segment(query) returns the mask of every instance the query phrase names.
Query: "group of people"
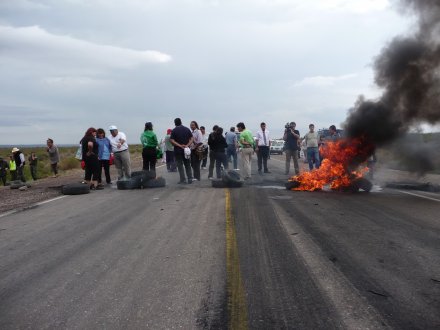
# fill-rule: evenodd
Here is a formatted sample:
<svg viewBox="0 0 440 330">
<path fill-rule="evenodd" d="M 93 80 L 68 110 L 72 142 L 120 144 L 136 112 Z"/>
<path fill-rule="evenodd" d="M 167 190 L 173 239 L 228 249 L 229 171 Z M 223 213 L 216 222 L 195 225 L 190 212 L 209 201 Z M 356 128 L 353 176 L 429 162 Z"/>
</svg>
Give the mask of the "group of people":
<svg viewBox="0 0 440 330">
<path fill-rule="evenodd" d="M 201 169 L 205 169 L 209 158 L 208 178 L 213 179 L 215 170 L 216 177 L 220 179 L 222 169 L 227 170 L 231 162 L 234 170 L 240 170 L 244 180 L 251 179 L 251 164 L 253 155 L 257 154 L 258 174 L 269 173 L 268 161 L 270 157 L 271 135 L 264 122 L 260 123 L 260 128 L 254 137 L 251 131 L 241 122 L 224 134 L 223 128 L 215 124 L 210 135 L 206 134 L 205 127 L 201 126 L 195 121 L 190 122 L 189 128 L 183 125 L 180 118 L 175 118 L 174 123 L 176 128 L 167 130 L 165 138 L 159 143 L 151 122 L 146 122 L 140 137 L 142 148 L 143 170 L 155 172 L 157 160 L 164 150 L 167 171 L 179 173 L 179 184 L 188 183 L 201 180 Z M 113 161 L 118 172 L 118 180 L 123 180 L 131 177 L 131 165 L 129 149 L 126 135 L 114 125 L 110 125 L 109 129 L 110 135 L 106 137 L 105 129 L 89 127 L 80 142 L 80 153 L 85 165 L 85 183 L 89 184 L 91 189 L 103 189 L 102 171 L 104 171 L 106 183 L 111 185 L 110 166 Z M 314 124 L 309 124 L 309 130 L 302 138 L 294 121 L 286 125 L 283 137 L 285 157 L 285 175 L 290 174 L 290 163 L 292 159 L 296 176 L 300 173 L 298 159 L 302 144 L 306 149 L 306 156 L 310 170 L 320 167 L 320 160 L 319 147 L 323 143 L 322 139 L 315 130 Z M 25 181 L 23 170 L 25 163 L 24 155 L 19 149 L 13 147 L 9 163 L 0 157 L 0 175 L 2 182 L 6 184 L 6 170 L 10 171 L 12 180 L 18 179 Z M 59 152 L 52 139 L 47 139 L 47 149 L 54 178 L 58 175 Z M 32 179 L 37 180 L 37 157 L 34 152 L 28 158 Z M 330 135 L 329 139 L 334 141 L 340 137 L 334 125 L 329 127 Z M 238 154 L 240 158 L 240 169 L 238 165 Z"/>
<path fill-rule="evenodd" d="M 6 186 L 7 178 L 7 173 L 9 170 L 10 181 L 19 180 L 26 183 L 26 179 L 24 174 L 24 170 L 26 163 L 25 157 L 22 151 L 19 148 L 15 147 L 12 150 L 8 160 L 7 160 L 0 156 L 0 181 Z M 48 138 L 46 142 L 47 147 L 46 148 L 51 166 L 53 177 L 58 177 L 58 164 L 60 159 L 59 152 L 57 147 L 54 143 L 53 139 Z M 35 153 L 36 152 L 32 152 L 28 158 L 31 176 L 34 181 L 38 179 L 37 169 L 38 163 L 38 158 Z"/>
</svg>

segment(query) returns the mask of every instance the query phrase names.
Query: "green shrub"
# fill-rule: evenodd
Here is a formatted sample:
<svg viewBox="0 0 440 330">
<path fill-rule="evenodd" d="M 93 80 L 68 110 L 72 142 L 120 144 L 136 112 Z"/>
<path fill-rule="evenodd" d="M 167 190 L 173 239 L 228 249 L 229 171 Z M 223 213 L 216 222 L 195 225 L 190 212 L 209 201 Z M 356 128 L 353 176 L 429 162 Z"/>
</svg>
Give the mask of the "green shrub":
<svg viewBox="0 0 440 330">
<path fill-rule="evenodd" d="M 80 161 L 74 157 L 70 157 L 66 158 L 63 158 L 60 160 L 59 167 L 60 170 L 65 171 L 73 169 L 80 168 Z"/>
</svg>

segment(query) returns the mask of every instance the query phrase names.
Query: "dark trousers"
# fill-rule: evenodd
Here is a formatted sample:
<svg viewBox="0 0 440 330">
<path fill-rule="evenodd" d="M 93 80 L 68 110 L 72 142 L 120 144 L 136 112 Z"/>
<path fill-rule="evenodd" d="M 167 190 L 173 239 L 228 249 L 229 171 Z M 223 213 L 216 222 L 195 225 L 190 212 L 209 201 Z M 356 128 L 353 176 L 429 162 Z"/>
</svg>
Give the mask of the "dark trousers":
<svg viewBox="0 0 440 330">
<path fill-rule="evenodd" d="M 24 166 L 18 166 L 17 169 L 17 180 L 21 180 L 22 182 L 26 182 L 26 180 L 24 176 Z"/>
<path fill-rule="evenodd" d="M 208 177 L 213 177 L 213 174 L 215 162 L 215 152 L 211 150 L 209 152 L 209 161 Z"/>
<path fill-rule="evenodd" d="M 111 183 L 110 170 L 109 160 L 100 160 L 100 168 L 97 182 L 100 183 L 102 182 L 102 169 L 104 169 L 104 171 L 106 179 L 106 183 Z"/>
<path fill-rule="evenodd" d="M 180 178 L 180 182 L 185 182 L 185 178 L 184 167 L 186 172 L 187 177 L 189 184 L 192 180 L 192 176 L 191 165 L 190 159 L 186 159 L 183 154 L 179 153 L 175 153 L 175 157 Z"/>
<path fill-rule="evenodd" d="M 228 161 L 226 155 L 224 151 L 216 151 L 215 154 L 216 172 L 216 174 L 217 178 L 221 178 L 221 166 L 222 164 L 225 170 L 228 169 Z"/>
<path fill-rule="evenodd" d="M 258 149 L 259 149 L 257 154 L 258 170 L 259 171 L 261 171 L 263 167 L 264 169 L 264 171 L 268 171 L 267 162 L 269 155 L 269 147 L 267 146 L 259 146 Z"/>
<path fill-rule="evenodd" d="M 35 165 L 30 165 L 30 172 L 33 180 L 37 180 L 37 166 Z"/>
<path fill-rule="evenodd" d="M 165 152 L 166 156 L 166 162 L 167 170 L 171 172 L 177 171 L 176 170 L 176 163 L 174 153 L 174 151 L 167 151 Z"/>
<path fill-rule="evenodd" d="M 15 170 L 10 170 L 11 181 L 13 181 L 17 180 L 17 171 Z"/>
<path fill-rule="evenodd" d="M 193 172 L 193 177 L 198 180 L 200 181 L 201 177 L 200 171 L 201 165 L 201 161 L 195 150 L 195 149 L 191 151 L 191 165 Z"/>
<path fill-rule="evenodd" d="M 0 177 L 1 181 L 5 187 L 6 183 L 6 173 L 5 175 Z"/>
<path fill-rule="evenodd" d="M 54 174 L 55 175 L 59 174 L 58 173 L 58 164 L 56 163 L 52 163 L 51 166 L 52 171 Z"/>
<path fill-rule="evenodd" d="M 151 171 L 155 173 L 155 168 L 157 159 L 156 156 L 156 148 L 152 147 L 146 147 L 148 148 L 143 148 L 142 154 L 143 162 L 143 170 L 147 171 Z"/>
<path fill-rule="evenodd" d="M 96 155 L 92 155 L 84 157 L 85 165 L 85 180 L 88 181 L 97 181 L 99 176 L 100 170 L 101 170 L 99 161 Z"/>
</svg>

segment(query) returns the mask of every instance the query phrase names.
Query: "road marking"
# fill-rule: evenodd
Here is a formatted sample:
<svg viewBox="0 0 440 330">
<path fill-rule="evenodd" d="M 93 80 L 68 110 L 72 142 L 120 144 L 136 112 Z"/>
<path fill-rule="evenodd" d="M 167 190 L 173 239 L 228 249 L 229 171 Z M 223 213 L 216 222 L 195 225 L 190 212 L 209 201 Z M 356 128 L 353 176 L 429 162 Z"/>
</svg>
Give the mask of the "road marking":
<svg viewBox="0 0 440 330">
<path fill-rule="evenodd" d="M 44 201 L 34 204 L 35 205 L 41 205 L 52 202 L 53 201 L 55 201 L 66 197 L 66 195 L 61 195 L 63 196 L 60 196 Z"/>
<path fill-rule="evenodd" d="M 47 200 L 27 206 L 20 208 L 8 211 L 4 213 L 0 214 L 0 218 L 16 213 L 22 211 L 34 208 L 40 205 L 41 205 L 66 197 L 65 195 L 61 196 L 60 196 Z"/>
<path fill-rule="evenodd" d="M 422 198 L 438 202 L 440 202 L 440 199 L 438 199 L 430 197 L 425 196 L 410 192 L 400 190 L 396 190 L 402 193 L 411 195 Z"/>
<path fill-rule="evenodd" d="M 296 250 L 303 259 L 312 278 L 316 282 L 322 293 L 332 304 L 342 323 L 342 328 L 347 329 L 388 329 L 389 327 L 381 315 L 353 285 L 344 275 L 326 256 L 325 252 L 310 238 L 298 223 L 296 223 L 294 216 L 287 214 L 285 210 L 279 205 L 275 201 L 271 201 L 277 218 L 284 228 L 292 243 L 292 248 Z M 288 233 L 297 233 L 295 236 Z"/>
<path fill-rule="evenodd" d="M 230 189 L 225 189 L 226 232 L 226 250 L 227 286 L 228 324 L 228 329 L 248 329 L 247 306 L 245 296 L 245 290 L 240 270 L 238 248 L 235 227 L 235 221 L 232 215 Z"/>
</svg>

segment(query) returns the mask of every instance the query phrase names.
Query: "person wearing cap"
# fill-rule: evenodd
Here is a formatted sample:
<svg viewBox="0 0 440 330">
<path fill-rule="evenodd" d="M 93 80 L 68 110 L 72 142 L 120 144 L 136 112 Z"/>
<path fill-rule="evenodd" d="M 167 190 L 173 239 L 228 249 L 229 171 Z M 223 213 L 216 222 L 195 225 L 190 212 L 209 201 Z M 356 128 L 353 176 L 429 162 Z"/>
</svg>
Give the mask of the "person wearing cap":
<svg viewBox="0 0 440 330">
<path fill-rule="evenodd" d="M 172 130 L 168 129 L 165 138 L 164 136 L 165 152 L 167 171 L 170 172 L 175 172 L 177 171 L 175 159 L 174 154 L 174 147 L 172 143 L 170 141 L 170 137 Z"/>
<path fill-rule="evenodd" d="M 108 128 L 112 136 L 108 137 L 111 143 L 114 156 L 114 163 L 116 168 L 118 172 L 118 179 L 127 179 L 131 177 L 131 168 L 130 155 L 128 149 L 127 139 L 125 134 L 119 131 L 115 125 L 112 125 Z"/>
<path fill-rule="evenodd" d="M 48 153 L 53 174 L 54 178 L 58 176 L 58 164 L 60 159 L 59 158 L 59 153 L 58 148 L 54 145 L 54 141 L 50 138 L 48 138 L 47 141 L 47 146 L 46 150 Z"/>
<path fill-rule="evenodd" d="M 157 158 L 157 153 L 156 151 L 158 146 L 158 142 L 157 137 L 153 130 L 153 125 L 150 121 L 145 123 L 144 132 L 140 135 L 140 140 L 143 147 L 142 153 L 143 163 L 143 170 L 150 171 L 155 173 L 155 169 Z"/>
<path fill-rule="evenodd" d="M 176 118 L 174 121 L 176 127 L 172 130 L 170 138 L 170 142 L 174 145 L 174 153 L 180 178 L 179 184 L 183 184 L 186 183 L 191 184 L 193 180 L 190 159 L 190 154 L 185 154 L 185 149 L 189 150 L 189 146 L 193 144 L 193 135 L 190 129 L 182 125 L 182 122 L 180 118 Z M 184 168 L 187 176 L 187 181 L 185 181 L 185 177 Z"/>
<path fill-rule="evenodd" d="M 22 182 L 26 182 L 24 175 L 24 172 L 25 158 L 23 154 L 18 148 L 14 147 L 12 150 L 13 157 L 15 161 L 17 169 L 17 180 L 21 180 Z"/>
</svg>

